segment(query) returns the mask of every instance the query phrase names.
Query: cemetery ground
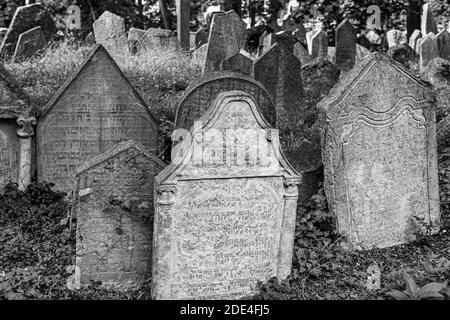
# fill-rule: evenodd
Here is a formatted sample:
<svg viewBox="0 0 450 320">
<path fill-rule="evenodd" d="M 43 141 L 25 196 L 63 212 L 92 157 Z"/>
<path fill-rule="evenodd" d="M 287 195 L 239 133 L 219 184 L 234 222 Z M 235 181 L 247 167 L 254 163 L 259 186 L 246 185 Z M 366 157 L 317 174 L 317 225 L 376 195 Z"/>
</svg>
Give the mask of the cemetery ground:
<svg viewBox="0 0 450 320">
<path fill-rule="evenodd" d="M 248 299 L 330 299 L 349 300 L 394 299 L 391 294 L 394 289 L 402 291 L 415 286 L 404 276 L 406 272 L 420 288 L 433 282 L 443 283 L 450 278 L 450 251 L 448 247 L 450 219 L 445 220 L 450 210 L 447 191 L 443 186 L 448 184 L 450 177 L 445 168 L 450 168 L 450 148 L 441 152 L 439 159 L 439 176 L 441 184 L 441 207 L 445 231 L 435 236 L 422 238 L 416 242 L 384 249 L 376 249 L 363 252 L 349 252 L 339 247 L 340 235 L 336 234 L 334 219 L 328 211 L 325 197 L 322 189 L 307 202 L 298 206 L 294 248 L 293 266 L 291 275 L 280 284 L 275 278 L 261 285 L 260 293 Z M 11 183 L 0 197 L 0 266 L 0 299 L 150 299 L 150 278 L 137 291 L 123 292 L 101 289 L 99 283 L 92 283 L 77 290 L 69 290 L 68 279 L 74 272 L 75 258 L 75 221 L 69 222 L 70 196 L 53 189 L 51 184 L 31 184 L 26 191 L 20 191 Z M 201 65 L 178 53 L 169 53 L 162 51 L 151 51 L 148 55 L 136 57 L 132 56 L 117 62 L 131 83 L 140 91 L 157 118 L 162 120 L 158 156 L 167 163 L 170 139 L 168 135 L 172 131 L 176 102 L 186 88 L 199 74 Z M 82 62 L 92 48 L 87 46 L 78 47 L 67 43 L 60 43 L 54 45 L 41 56 L 19 63 L 6 64 L 6 68 L 15 75 L 19 83 L 29 94 L 34 108 L 40 108 Z M 376 264 L 381 268 L 381 290 L 367 290 L 368 268 Z M 433 290 L 431 285 L 427 293 L 420 295 L 415 292 L 398 298 L 409 298 L 413 299 L 437 297 L 436 292 L 440 291 L 443 299 L 450 299 L 450 290 Z"/>
</svg>

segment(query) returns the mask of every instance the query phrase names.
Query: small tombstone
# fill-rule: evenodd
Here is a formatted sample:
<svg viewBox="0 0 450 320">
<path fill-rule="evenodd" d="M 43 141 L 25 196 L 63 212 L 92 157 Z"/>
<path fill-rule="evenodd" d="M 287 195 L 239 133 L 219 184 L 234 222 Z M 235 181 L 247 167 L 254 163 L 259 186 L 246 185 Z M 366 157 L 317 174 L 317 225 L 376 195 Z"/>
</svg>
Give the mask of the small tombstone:
<svg viewBox="0 0 450 320">
<path fill-rule="evenodd" d="M 155 49 L 174 50 L 172 51 L 178 50 L 179 46 L 179 42 L 177 37 L 173 33 L 171 30 L 160 29 L 156 28 L 151 28 L 146 31 L 141 40 L 138 46 L 137 53 L 139 54 L 150 51 Z"/>
<path fill-rule="evenodd" d="M 250 53 L 242 49 L 241 50 L 238 54 L 223 61 L 221 65 L 221 70 L 226 71 L 231 71 L 235 72 L 242 73 L 249 76 L 251 75 L 252 68 L 253 66 L 254 60 Z"/>
<path fill-rule="evenodd" d="M 238 299 L 258 293 L 258 284 L 276 276 L 281 282 L 291 273 L 299 176 L 291 167 L 282 154 L 277 130 L 273 130 L 262 116 L 253 96 L 240 91 L 221 93 L 212 103 L 210 108 L 191 130 L 191 138 L 185 139 L 182 146 L 183 154 L 156 177 L 154 246 L 153 253 L 152 292 L 153 299 Z"/>
<path fill-rule="evenodd" d="M 253 75 L 256 80 L 260 81 L 271 94 L 275 103 L 279 126 L 283 126 L 290 127 L 293 123 L 297 123 L 299 119 L 303 119 L 305 110 L 303 103 L 304 92 L 302 84 L 301 73 L 301 63 L 299 59 L 294 56 L 294 54 L 278 44 L 274 44 L 270 49 L 254 62 L 253 71 Z"/>
<path fill-rule="evenodd" d="M 79 267 L 80 275 L 79 280 L 81 284 L 88 284 L 92 281 L 101 282 L 103 287 L 114 288 L 122 290 L 135 289 L 151 277 L 153 219 L 154 213 L 153 195 L 154 179 L 166 165 L 155 156 L 148 153 L 140 146 L 133 141 L 127 141 L 117 145 L 104 153 L 93 157 L 79 167 L 76 176 L 76 183 L 74 191 L 75 199 L 73 211 L 77 219 L 76 266 Z"/>
<path fill-rule="evenodd" d="M 19 62 L 26 59 L 31 57 L 37 52 L 44 48 L 46 45 L 46 39 L 41 27 L 37 25 L 37 27 L 31 29 L 21 34 L 18 39 L 13 59 L 14 62 Z"/>
<path fill-rule="evenodd" d="M 404 66 L 411 70 L 418 70 L 419 68 L 419 56 L 410 46 L 405 43 L 404 44 L 399 46 L 393 47 L 388 50 L 387 55 Z"/>
<path fill-rule="evenodd" d="M 0 191 L 9 182 L 17 183 L 20 189 L 24 190 L 27 185 L 31 183 L 32 165 L 32 138 L 34 135 L 34 125 L 36 125 L 36 120 L 32 114 L 27 95 L 8 71 L 0 64 Z"/>
<path fill-rule="evenodd" d="M 402 31 L 394 29 L 389 31 L 386 33 L 388 45 L 389 48 L 393 47 L 398 46 L 405 42 L 405 35 Z"/>
<path fill-rule="evenodd" d="M 86 37 L 85 40 L 88 45 L 95 45 L 96 41 L 95 42 L 95 37 L 93 33 L 94 32 L 90 32 Z"/>
<path fill-rule="evenodd" d="M 334 62 L 336 58 L 336 48 L 334 47 L 328 47 L 328 59 L 329 61 L 334 63 Z"/>
<path fill-rule="evenodd" d="M 448 30 L 442 30 L 437 36 L 437 44 L 438 48 L 439 56 L 444 59 L 450 60 L 450 34 Z"/>
<path fill-rule="evenodd" d="M 319 120 L 321 132 L 325 178 L 324 186 L 331 213 L 337 217 L 338 231 L 343 237 L 342 246 L 357 249 L 367 249 L 389 247 L 414 240 L 419 230 L 415 221 L 420 221 L 435 228 L 439 226 L 439 203 L 435 122 L 434 94 L 426 84 L 418 80 L 402 66 L 384 55 L 376 53 L 366 57 L 337 84 L 319 106 L 321 113 Z"/>
<path fill-rule="evenodd" d="M 58 189 L 65 191 L 70 189 L 78 166 L 93 156 L 104 152 L 118 143 L 132 139 L 144 146 L 147 151 L 155 153 L 157 148 L 158 129 L 159 123 L 150 112 L 148 107 L 144 101 L 122 73 L 120 69 L 102 45 L 97 45 L 81 66 L 66 82 L 50 100 L 40 114 L 37 132 L 38 180 L 53 182 Z"/>
<path fill-rule="evenodd" d="M 13 55 L 19 36 L 23 33 L 34 27 L 41 26 L 43 32 L 47 41 L 49 41 L 54 34 L 56 34 L 56 28 L 49 12 L 40 4 L 32 4 L 18 7 L 10 24 L 10 26 L 2 43 L 0 50 L 0 55 L 9 56 Z"/>
<path fill-rule="evenodd" d="M 129 29 L 128 34 L 128 40 L 129 52 L 133 55 L 137 54 L 138 50 L 139 43 L 140 43 L 145 34 L 145 30 L 139 29 L 133 27 Z"/>
<path fill-rule="evenodd" d="M 311 55 L 313 59 L 318 57 L 322 58 L 327 56 L 328 54 L 328 40 L 326 35 L 323 31 L 319 31 L 314 34 L 311 39 Z"/>
<path fill-rule="evenodd" d="M 429 62 L 433 59 L 439 57 L 437 39 L 435 34 L 431 33 L 429 33 L 420 41 L 419 46 L 419 51 L 420 59 L 419 63 L 420 69 L 421 70 L 426 67 Z"/>
<path fill-rule="evenodd" d="M 353 26 L 348 19 L 346 19 L 339 24 L 336 30 L 336 51 L 335 64 L 342 70 L 347 71 L 351 69 L 355 64 L 356 52 L 357 36 L 356 31 Z"/>
<path fill-rule="evenodd" d="M 188 51 L 190 47 L 189 31 L 190 17 L 190 0 L 176 0 L 176 5 L 177 27 L 177 33 L 178 41 L 182 50 Z"/>
<path fill-rule="evenodd" d="M 371 51 L 368 49 L 358 44 L 357 43 L 356 50 L 356 54 L 355 61 L 358 62 L 368 55 L 371 54 Z"/>
<path fill-rule="evenodd" d="M 205 44 L 207 44 L 208 40 L 208 34 L 203 30 L 205 29 L 201 28 L 195 34 L 195 48 L 199 48 L 201 46 Z"/>
<path fill-rule="evenodd" d="M 97 44 L 101 44 L 106 50 L 116 58 L 120 56 L 124 56 L 128 50 L 127 37 L 124 20 L 123 18 L 108 11 L 106 11 L 93 23 L 93 27 L 95 38 Z"/>
<path fill-rule="evenodd" d="M 430 6 L 429 3 L 427 3 L 423 5 L 423 7 L 421 21 L 421 31 L 422 35 L 427 35 L 430 33 L 432 33 L 436 35 L 438 32 L 436 23 Z"/>
<path fill-rule="evenodd" d="M 194 51 L 193 58 L 194 60 L 198 61 L 199 64 L 203 66 L 206 58 L 207 46 L 207 44 L 203 44 Z"/>
<path fill-rule="evenodd" d="M 370 44 L 377 45 L 381 45 L 382 43 L 382 38 L 376 31 L 372 30 L 371 30 L 366 34 L 366 38 L 372 43 Z"/>
<path fill-rule="evenodd" d="M 415 29 L 409 40 L 409 45 L 412 49 L 416 50 L 418 42 L 418 41 L 422 36 L 420 30 Z"/>
<path fill-rule="evenodd" d="M 221 70 L 220 69 L 220 64 L 225 60 L 235 55 L 240 51 L 245 39 L 246 24 L 241 19 L 237 13 L 233 11 L 229 11 L 225 13 L 217 13 L 213 15 L 212 25 L 210 30 L 206 60 L 203 70 L 203 74 Z"/>
<path fill-rule="evenodd" d="M 307 49 L 299 42 L 297 42 L 294 46 L 293 54 L 300 60 L 302 65 L 305 65 L 309 63 L 312 59 Z"/>
</svg>

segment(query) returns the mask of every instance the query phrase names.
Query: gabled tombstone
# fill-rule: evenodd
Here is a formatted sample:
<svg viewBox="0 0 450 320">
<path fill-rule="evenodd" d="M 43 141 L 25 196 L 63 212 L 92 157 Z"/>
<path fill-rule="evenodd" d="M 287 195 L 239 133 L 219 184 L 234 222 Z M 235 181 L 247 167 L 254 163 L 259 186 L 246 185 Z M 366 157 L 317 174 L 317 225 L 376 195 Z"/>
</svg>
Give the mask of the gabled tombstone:
<svg viewBox="0 0 450 320">
<path fill-rule="evenodd" d="M 190 27 L 189 29 L 190 21 L 190 0 L 176 0 L 176 5 L 177 27 L 177 33 L 178 41 L 182 50 L 188 51 L 190 47 Z"/>
<path fill-rule="evenodd" d="M 128 32 L 128 42 L 129 52 L 133 55 L 135 55 L 138 51 L 139 44 L 144 36 L 145 34 L 145 30 L 140 29 L 131 27 Z"/>
<path fill-rule="evenodd" d="M 307 49 L 299 42 L 297 42 L 294 46 L 293 54 L 299 59 L 302 65 L 305 65 L 314 59 L 310 56 L 310 55 Z"/>
<path fill-rule="evenodd" d="M 1 56 L 9 56 L 13 55 L 19 36 L 23 33 L 37 26 L 41 26 L 43 32 L 47 41 L 51 39 L 56 32 L 56 28 L 49 12 L 40 4 L 31 4 L 19 7 L 18 7 L 14 14 L 13 20 L 11 22 L 9 28 L 1 45 L 0 52 Z"/>
<path fill-rule="evenodd" d="M 313 59 L 318 58 L 318 57 L 323 58 L 327 56 L 328 54 L 328 41 L 327 36 L 322 30 L 317 32 L 312 36 L 311 41 L 311 55 Z"/>
<path fill-rule="evenodd" d="M 193 127 L 181 146 L 182 154 L 156 177 L 154 237 L 152 284 L 152 298 L 157 299 L 238 299 L 258 293 L 258 283 L 276 277 L 281 281 L 291 274 L 299 176 L 286 160 L 281 150 L 278 134 L 264 119 L 253 97 L 241 91 L 232 91 L 219 94 L 208 110 Z"/>
<path fill-rule="evenodd" d="M 441 32 L 437 34 L 437 43 L 439 56 L 444 59 L 450 60 L 450 34 L 448 30 L 442 30 Z"/>
<path fill-rule="evenodd" d="M 241 48 L 241 51 L 236 55 L 225 60 L 221 64 L 221 71 L 230 71 L 244 74 L 250 77 L 254 61 L 254 59 L 251 54 Z"/>
<path fill-rule="evenodd" d="M 239 53 L 243 45 L 245 37 L 246 25 L 241 19 L 237 13 L 233 11 L 229 11 L 225 13 L 217 13 L 213 15 L 211 29 L 209 35 L 206 60 L 203 69 L 203 74 L 207 74 L 216 71 L 220 71 L 220 64 L 225 60 Z"/>
<path fill-rule="evenodd" d="M 419 51 L 420 59 L 419 64 L 420 70 L 421 70 L 426 67 L 429 62 L 435 58 L 439 57 L 438 47 L 436 35 L 432 33 L 428 33 L 419 43 Z"/>
<path fill-rule="evenodd" d="M 13 58 L 13 62 L 19 62 L 28 58 L 30 58 L 36 53 L 45 48 L 47 42 L 44 34 L 41 27 L 37 25 L 37 27 L 31 29 L 23 33 L 19 36 Z"/>
<path fill-rule="evenodd" d="M 429 227 L 430 233 L 435 233 L 439 228 L 439 200 L 436 147 L 434 94 L 428 86 L 416 78 L 402 66 L 384 55 L 376 53 L 367 57 L 341 79 L 319 106 L 321 113 L 319 120 L 321 130 L 322 154 L 325 171 L 324 187 L 331 212 L 337 219 L 338 232 L 343 236 L 341 244 L 345 247 L 359 249 L 384 248 L 409 242 L 416 239 L 417 234 L 425 234 L 423 229 Z"/>
<path fill-rule="evenodd" d="M 115 146 L 111 149 L 84 162 L 77 171 L 74 192 L 75 203 L 72 208 L 77 220 L 76 265 L 80 270 L 80 284 L 86 285 L 92 282 L 102 282 L 102 287 L 120 290 L 136 289 L 151 277 L 153 219 L 154 215 L 153 191 L 155 178 L 166 165 L 154 155 L 146 152 L 143 147 L 132 141 L 126 141 Z"/>
<path fill-rule="evenodd" d="M 274 103 L 270 94 L 264 86 L 253 78 L 240 73 L 222 71 L 210 74 L 195 81 L 186 89 L 183 95 L 180 99 L 177 105 L 174 127 L 176 129 L 183 129 L 188 130 L 193 126 L 195 121 L 199 119 L 208 109 L 211 103 L 219 93 L 236 90 L 242 91 L 253 96 L 260 109 L 262 114 L 265 119 L 272 127 L 276 127 L 277 123 L 277 116 Z"/>
<path fill-rule="evenodd" d="M 208 34 L 203 30 L 205 29 L 201 28 L 196 32 L 195 37 L 195 47 L 196 49 L 205 44 L 208 42 Z"/>
<path fill-rule="evenodd" d="M 420 30 L 415 29 L 409 40 L 409 45 L 412 49 L 416 50 L 418 47 L 418 42 L 421 38 L 422 36 Z"/>
<path fill-rule="evenodd" d="M 63 85 L 50 100 L 40 113 L 37 131 L 38 180 L 51 182 L 55 184 L 57 189 L 65 191 L 69 190 L 73 183 L 78 166 L 90 158 L 109 149 L 122 141 L 133 140 L 143 145 L 146 151 L 156 154 L 159 121 L 154 118 L 145 102 L 123 74 L 120 69 L 103 46 L 97 45 L 81 66 Z"/>
<path fill-rule="evenodd" d="M 438 32 L 436 23 L 430 6 L 429 3 L 427 3 L 423 5 L 423 7 L 421 21 L 421 32 L 423 36 L 430 34 L 428 33 L 433 33 L 436 35 Z"/>
<path fill-rule="evenodd" d="M 93 24 L 93 29 L 95 37 L 96 43 L 102 45 L 114 58 L 126 56 L 125 52 L 128 52 L 128 43 L 124 20 L 123 18 L 115 14 L 108 11 L 105 11 Z"/>
<path fill-rule="evenodd" d="M 341 70 L 346 71 L 350 70 L 354 66 L 355 62 L 356 54 L 357 34 L 355 29 L 348 19 L 346 19 L 339 24 L 336 30 L 336 50 L 335 63 Z"/>
<path fill-rule="evenodd" d="M 30 184 L 32 175 L 32 138 L 35 132 L 34 128 L 36 121 L 29 105 L 29 98 L 10 73 L 0 64 L 0 191 L 10 182 L 18 184 L 19 188 L 23 190 Z"/>
</svg>

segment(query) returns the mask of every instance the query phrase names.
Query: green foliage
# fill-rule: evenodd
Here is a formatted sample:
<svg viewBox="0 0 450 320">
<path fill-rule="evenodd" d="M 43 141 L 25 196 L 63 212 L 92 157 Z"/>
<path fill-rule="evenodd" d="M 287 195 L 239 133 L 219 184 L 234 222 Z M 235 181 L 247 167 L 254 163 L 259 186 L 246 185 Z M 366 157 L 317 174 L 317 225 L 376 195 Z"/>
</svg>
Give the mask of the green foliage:
<svg viewBox="0 0 450 320">
<path fill-rule="evenodd" d="M 440 292 L 447 287 L 447 280 L 443 283 L 432 282 L 427 284 L 422 287 L 419 287 L 411 276 L 405 271 L 403 271 L 403 275 L 406 286 L 406 290 L 402 291 L 394 289 L 387 293 L 390 296 L 397 300 L 412 300 L 435 299 L 443 299 L 444 297 Z"/>
</svg>

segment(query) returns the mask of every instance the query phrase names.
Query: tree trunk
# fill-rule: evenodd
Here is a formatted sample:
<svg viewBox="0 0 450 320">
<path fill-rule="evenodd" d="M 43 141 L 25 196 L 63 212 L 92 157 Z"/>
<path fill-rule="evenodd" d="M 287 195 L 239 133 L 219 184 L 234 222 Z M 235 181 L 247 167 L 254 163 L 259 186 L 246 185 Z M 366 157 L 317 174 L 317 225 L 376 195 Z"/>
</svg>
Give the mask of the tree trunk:
<svg viewBox="0 0 450 320">
<path fill-rule="evenodd" d="M 409 39 L 413 32 L 417 29 L 417 30 L 421 30 L 421 14 L 424 0 L 408 0 L 409 4 L 407 16 L 407 38 Z M 426 35 L 422 35 L 423 38 Z"/>
<path fill-rule="evenodd" d="M 170 23 L 169 24 L 168 10 L 166 0 L 159 0 L 160 8 L 161 13 L 165 29 L 170 30 L 171 30 Z"/>
</svg>

